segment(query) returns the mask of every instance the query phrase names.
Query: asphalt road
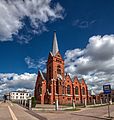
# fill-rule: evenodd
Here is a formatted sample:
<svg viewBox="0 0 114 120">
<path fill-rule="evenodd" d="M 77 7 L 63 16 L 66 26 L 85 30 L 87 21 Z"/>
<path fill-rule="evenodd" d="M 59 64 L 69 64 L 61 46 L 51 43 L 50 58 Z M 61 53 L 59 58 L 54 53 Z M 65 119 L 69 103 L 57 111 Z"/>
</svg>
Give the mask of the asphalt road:
<svg viewBox="0 0 114 120">
<path fill-rule="evenodd" d="M 28 111 L 28 110 L 16 104 L 11 103 L 9 102 L 5 103 L 1 102 L 3 103 L 0 102 L 0 120 L 39 120 L 37 116 L 35 116 L 35 115 L 32 111 Z"/>
<path fill-rule="evenodd" d="M 37 110 L 33 111 L 28 110 L 16 104 L 14 104 L 10 102 L 5 103 L 1 102 L 3 103 L 0 102 L 0 120 L 105 120 L 109 119 L 107 117 L 107 106 L 92 108 L 83 108 L 82 110 L 78 111 L 53 111 L 55 110 L 49 111 L 41 111 Z M 112 120 L 114 120 L 114 105 L 110 105 L 110 109 Z"/>
<path fill-rule="evenodd" d="M 108 119 L 107 110 L 107 106 L 101 106 L 103 107 L 89 108 L 83 108 L 82 110 L 78 111 L 41 111 L 35 110 L 36 113 L 46 118 L 48 119 L 46 120 L 106 120 Z M 110 105 L 110 106 L 111 118 L 112 116 L 111 120 L 114 120 L 114 105 Z"/>
</svg>

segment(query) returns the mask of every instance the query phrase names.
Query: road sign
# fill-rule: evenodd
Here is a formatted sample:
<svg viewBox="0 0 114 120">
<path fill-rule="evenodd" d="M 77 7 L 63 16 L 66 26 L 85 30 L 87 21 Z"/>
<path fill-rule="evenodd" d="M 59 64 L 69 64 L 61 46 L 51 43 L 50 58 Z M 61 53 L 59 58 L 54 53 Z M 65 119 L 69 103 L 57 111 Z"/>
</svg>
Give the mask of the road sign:
<svg viewBox="0 0 114 120">
<path fill-rule="evenodd" d="M 109 84 L 105 85 L 103 85 L 103 88 L 104 94 L 110 94 L 111 92 L 111 85 Z"/>
<path fill-rule="evenodd" d="M 109 100 L 109 95 L 108 94 L 112 93 L 111 92 L 111 85 L 109 84 L 105 85 L 103 85 L 103 88 L 104 94 L 107 94 L 107 98 L 109 104 L 108 104 L 108 118 L 110 118 L 110 110 L 109 106 L 110 105 Z"/>
</svg>

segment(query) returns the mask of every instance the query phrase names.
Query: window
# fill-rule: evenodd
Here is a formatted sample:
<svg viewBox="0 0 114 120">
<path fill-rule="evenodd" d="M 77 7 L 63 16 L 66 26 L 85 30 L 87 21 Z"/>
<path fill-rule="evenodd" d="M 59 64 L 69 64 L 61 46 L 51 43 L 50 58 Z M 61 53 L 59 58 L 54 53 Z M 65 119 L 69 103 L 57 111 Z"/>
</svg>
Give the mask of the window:
<svg viewBox="0 0 114 120">
<path fill-rule="evenodd" d="M 76 101 L 79 101 L 79 98 L 76 98 Z"/>
<path fill-rule="evenodd" d="M 83 86 L 82 91 L 82 95 L 85 95 L 85 88 Z"/>
<path fill-rule="evenodd" d="M 78 95 L 78 87 L 76 85 L 75 90 L 75 94 Z"/>
<path fill-rule="evenodd" d="M 67 98 L 68 101 L 71 101 L 71 98 Z"/>
<path fill-rule="evenodd" d="M 57 56 L 60 57 L 59 53 Z"/>
<path fill-rule="evenodd" d="M 57 67 L 57 73 L 60 74 L 61 74 L 61 68 L 59 64 Z"/>
<path fill-rule="evenodd" d="M 56 58 L 56 62 L 61 63 L 62 63 L 61 60 L 57 59 Z"/>
<path fill-rule="evenodd" d="M 59 94 L 59 91 L 58 80 L 56 82 L 56 93 Z"/>
<path fill-rule="evenodd" d="M 49 87 L 49 93 L 51 93 L 51 84 Z"/>
<path fill-rule="evenodd" d="M 67 94 L 70 94 L 71 92 L 71 90 L 69 89 L 71 89 L 69 84 L 67 87 Z"/>
<path fill-rule="evenodd" d="M 64 85 L 62 88 L 62 94 L 64 94 Z"/>
<path fill-rule="evenodd" d="M 49 67 L 49 80 L 51 80 L 51 67 Z"/>
<path fill-rule="evenodd" d="M 38 91 L 39 94 L 42 94 L 42 88 L 43 87 L 39 86 Z"/>
</svg>

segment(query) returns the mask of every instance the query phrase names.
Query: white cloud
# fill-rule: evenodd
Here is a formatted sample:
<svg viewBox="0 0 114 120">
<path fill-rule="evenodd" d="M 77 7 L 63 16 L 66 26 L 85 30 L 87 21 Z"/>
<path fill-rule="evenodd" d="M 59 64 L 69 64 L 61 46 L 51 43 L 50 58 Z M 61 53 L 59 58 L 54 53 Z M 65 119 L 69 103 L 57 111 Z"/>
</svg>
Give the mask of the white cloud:
<svg viewBox="0 0 114 120">
<path fill-rule="evenodd" d="M 48 61 L 44 58 L 36 59 L 37 60 L 30 58 L 32 57 L 27 56 L 25 59 L 25 61 L 28 66 L 28 68 L 40 69 L 45 71 L 46 61 Z"/>
<path fill-rule="evenodd" d="M 94 36 L 89 39 L 89 43 L 86 47 L 85 49 L 81 50 L 82 49 L 67 50 L 65 54 L 65 71 L 69 73 L 73 76 L 77 75 L 80 77 L 81 77 L 85 78 L 86 82 L 87 82 L 88 86 L 92 87 L 96 92 L 101 91 L 102 89 L 103 84 L 107 83 L 111 83 L 113 89 L 114 87 L 114 35 L 106 35 L 102 36 L 98 35 L 99 36 Z"/>
<path fill-rule="evenodd" d="M 77 19 L 73 21 L 73 26 L 75 26 L 82 29 L 87 28 L 91 26 L 96 23 L 96 20 L 87 20 L 84 18 L 80 19 Z"/>
<path fill-rule="evenodd" d="M 18 90 L 27 90 L 33 93 L 33 92 L 35 85 L 37 75 L 34 73 L 35 74 L 26 73 L 20 74 L 10 73 L 2 74 L 1 72 L 0 77 L 0 96 L 1 94 L 0 98 L 4 93 L 7 93 L 11 91 Z"/>
<path fill-rule="evenodd" d="M 52 5 L 52 4 L 51 0 L 1 0 L 0 3 L 0 41 L 12 41 L 12 35 L 17 35 L 19 30 L 23 28 L 23 25 L 24 27 L 26 23 L 23 22 L 23 19 L 26 17 L 28 17 L 30 21 L 30 24 L 33 29 L 34 33 L 41 33 L 43 31 L 47 30 L 45 26 L 45 22 L 46 23 L 49 21 L 53 21 L 57 19 L 63 19 L 63 18 L 62 14 L 64 10 L 63 9 L 59 3 L 55 4 L 57 5 Z"/>
</svg>

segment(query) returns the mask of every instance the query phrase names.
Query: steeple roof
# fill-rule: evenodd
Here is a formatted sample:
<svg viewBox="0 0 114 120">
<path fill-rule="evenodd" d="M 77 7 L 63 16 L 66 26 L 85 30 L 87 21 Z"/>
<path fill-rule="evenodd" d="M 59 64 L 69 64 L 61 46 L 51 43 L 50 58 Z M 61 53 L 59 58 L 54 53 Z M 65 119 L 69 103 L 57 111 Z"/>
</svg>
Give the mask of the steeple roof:
<svg viewBox="0 0 114 120">
<path fill-rule="evenodd" d="M 55 30 L 54 32 L 54 36 L 52 48 L 52 53 L 54 57 L 58 51 L 59 51 L 58 46 L 56 34 Z"/>
</svg>

